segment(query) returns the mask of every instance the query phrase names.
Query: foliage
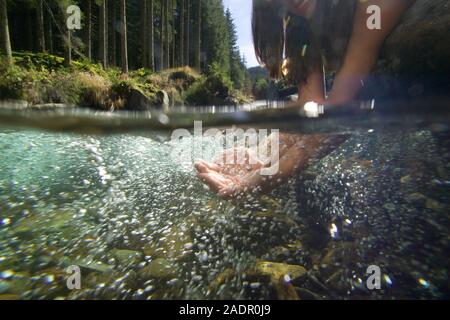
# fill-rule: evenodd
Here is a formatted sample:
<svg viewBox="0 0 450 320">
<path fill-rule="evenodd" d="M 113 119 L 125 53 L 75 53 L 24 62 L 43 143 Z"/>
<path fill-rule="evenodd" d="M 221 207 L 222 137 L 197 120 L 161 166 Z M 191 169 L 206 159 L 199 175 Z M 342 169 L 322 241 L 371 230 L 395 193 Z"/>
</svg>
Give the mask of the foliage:
<svg viewBox="0 0 450 320">
<path fill-rule="evenodd" d="M 29 74 L 19 67 L 13 65 L 9 67 L 7 64 L 0 60 L 0 97 L 4 99 L 24 99 L 25 93 L 26 84 L 30 82 Z"/>
<path fill-rule="evenodd" d="M 233 84 L 226 71 L 221 68 L 218 64 L 212 64 L 209 68 L 206 76 L 196 81 L 187 91 L 185 95 L 185 99 L 188 104 L 193 105 L 231 105 L 240 103 L 246 100 L 243 95 L 238 93 L 237 90 L 233 89 Z"/>
<path fill-rule="evenodd" d="M 121 55 L 119 26 L 121 17 L 118 2 L 108 1 L 106 35 L 101 32 L 100 6 L 102 1 L 92 0 L 90 25 L 87 21 L 88 13 L 86 5 L 87 1 L 64 0 L 60 1 L 45 1 L 42 12 L 38 10 L 36 1 L 21 0 L 8 2 L 9 27 L 14 51 L 16 68 L 6 69 L 2 71 L 0 98 L 19 98 L 28 100 L 33 103 L 60 102 L 85 105 L 91 103 L 96 107 L 105 104 L 110 105 L 111 101 L 105 98 L 105 87 L 109 88 L 109 97 L 118 96 L 122 97 L 133 88 L 138 88 L 150 98 L 163 88 L 177 103 L 183 103 L 183 96 L 192 96 L 193 92 L 202 90 L 208 93 L 202 100 L 224 103 L 250 93 L 245 62 L 239 50 L 235 25 L 230 12 L 225 10 L 222 0 L 199 0 L 193 1 L 171 0 L 167 11 L 161 12 L 163 0 L 153 0 L 153 24 L 148 23 L 148 12 L 143 10 L 143 1 L 131 0 L 126 1 L 128 36 L 128 50 L 130 70 L 128 79 L 121 77 L 120 62 Z M 82 30 L 73 31 L 70 35 L 70 43 L 65 28 L 66 9 L 69 4 L 79 4 L 82 11 Z M 149 37 L 151 24 L 153 27 L 152 39 L 156 71 L 145 69 L 146 63 L 142 56 L 145 52 L 143 44 L 145 34 Z M 101 40 L 107 37 L 109 68 L 104 69 L 100 62 Z M 208 75 L 202 76 L 190 68 L 173 68 L 184 64 L 192 66 L 198 57 L 201 61 L 201 70 Z M 186 45 L 181 43 L 182 34 L 189 35 L 189 61 L 183 61 Z M 72 47 L 72 61 L 70 66 L 67 62 L 68 44 Z M 44 49 L 51 54 L 42 51 L 42 46 L 38 45 L 36 39 L 45 39 Z M 92 62 L 87 58 L 88 38 L 90 44 Z M 165 63 L 161 71 L 161 54 L 164 50 Z M 210 72 L 210 66 L 216 66 L 220 72 Z M 38 25 L 41 18 L 44 22 L 44 30 Z M 166 33 L 162 34 L 163 20 L 167 29 Z M 87 25 L 91 26 L 90 38 L 87 33 Z M 167 63 L 166 54 L 171 62 Z M 21 28 L 12 28 L 20 24 Z M 208 88 L 199 88 L 204 84 Z M 187 11 L 189 6 L 189 20 Z M 86 97 L 79 96 L 86 93 Z M 200 44 L 200 53 L 197 49 Z"/>
<path fill-rule="evenodd" d="M 254 95 L 256 99 L 267 99 L 268 95 L 269 84 L 269 80 L 267 79 L 261 78 L 257 80 L 254 87 Z"/>
<path fill-rule="evenodd" d="M 105 70 L 98 64 L 91 63 L 85 60 L 73 62 L 70 68 L 64 67 L 63 58 L 56 56 L 42 53 L 36 54 L 30 52 L 15 54 L 17 64 L 9 66 L 1 63 L 0 70 L 0 97 L 4 99 L 22 99 L 34 104 L 59 103 L 88 107 L 105 110 L 113 109 L 119 109 L 124 106 L 127 99 L 134 89 L 139 90 L 152 101 L 158 104 L 157 93 L 162 90 L 167 92 L 173 104 L 178 105 L 186 103 L 198 105 L 207 105 L 212 104 L 219 105 L 240 103 L 246 101 L 245 96 L 239 91 L 233 88 L 233 84 L 228 74 L 217 64 L 213 64 L 209 67 L 205 77 L 189 67 L 170 69 L 159 73 L 155 73 L 147 69 L 140 69 L 132 71 L 127 75 L 121 74 L 120 70 L 113 68 Z"/>
</svg>

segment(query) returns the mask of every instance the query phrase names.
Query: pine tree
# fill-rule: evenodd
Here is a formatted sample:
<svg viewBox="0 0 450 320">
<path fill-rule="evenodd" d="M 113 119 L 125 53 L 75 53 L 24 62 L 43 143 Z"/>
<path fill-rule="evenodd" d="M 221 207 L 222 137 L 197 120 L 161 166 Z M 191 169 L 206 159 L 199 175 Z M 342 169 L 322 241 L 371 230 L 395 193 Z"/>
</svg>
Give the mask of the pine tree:
<svg viewBox="0 0 450 320">
<path fill-rule="evenodd" d="M 238 40 L 236 30 L 233 19 L 232 20 L 231 12 L 227 9 L 226 13 L 228 32 L 229 36 L 230 54 L 229 53 L 230 59 L 230 77 L 234 85 L 237 89 L 241 89 L 244 87 L 245 75 L 245 67 L 241 60 L 240 52 L 237 41 Z"/>
<path fill-rule="evenodd" d="M 43 4 L 43 0 L 36 0 L 37 26 L 37 33 L 38 51 L 43 52 L 47 51 L 46 50 L 45 40 L 44 25 L 44 17 Z"/>
<path fill-rule="evenodd" d="M 106 68 L 108 64 L 107 51 L 107 36 L 108 38 L 107 30 L 106 25 L 107 27 L 107 16 L 106 12 L 107 0 L 101 0 L 100 6 L 99 7 L 100 11 L 99 36 L 99 59 L 102 64 L 103 67 Z"/>
<path fill-rule="evenodd" d="M 48 15 L 47 13 L 46 25 L 46 29 L 45 27 L 46 33 L 46 48 L 49 53 L 53 54 L 53 27 L 52 18 L 49 13 Z"/>
<path fill-rule="evenodd" d="M 197 0 L 196 24 L 195 48 L 195 58 L 194 67 L 198 70 L 202 69 L 201 68 L 201 24 L 202 26 L 201 20 L 202 22 L 201 9 L 202 5 L 201 4 L 201 0 Z"/>
<path fill-rule="evenodd" d="M 184 66 L 185 65 L 184 52 L 184 47 L 185 31 L 184 26 L 185 28 L 185 1 L 183 0 L 179 0 L 180 2 L 179 10 L 180 14 L 179 29 L 180 30 L 179 35 L 179 50 L 178 54 L 179 56 L 180 66 Z"/>
<path fill-rule="evenodd" d="M 164 4 L 164 20 L 165 24 L 164 31 L 165 29 L 164 40 L 164 49 L 165 59 L 164 57 L 165 64 L 165 68 L 169 68 L 170 66 L 170 46 L 169 31 L 170 33 L 169 26 L 169 5 L 168 0 L 163 0 Z"/>
<path fill-rule="evenodd" d="M 175 67 L 175 32 L 176 34 L 175 25 L 176 25 L 175 18 L 175 0 L 169 0 L 170 2 L 170 11 L 169 13 L 171 21 L 171 30 L 170 35 L 171 33 L 170 46 L 170 62 L 171 68 Z"/>
<path fill-rule="evenodd" d="M 240 56 L 235 28 L 230 12 L 225 11 L 222 0 L 128 0 L 25 0 L 15 1 L 7 0 L 1 2 L 5 12 L 6 3 L 15 3 L 10 9 L 12 21 L 11 25 L 23 25 L 22 29 L 15 28 L 11 38 L 17 45 L 17 50 L 42 51 L 46 49 L 57 54 L 64 55 L 66 65 L 70 65 L 73 51 L 78 58 L 80 47 L 88 59 L 93 60 L 93 53 L 105 68 L 109 65 L 121 65 L 124 73 L 130 68 L 143 67 L 160 70 L 180 66 L 192 66 L 201 71 L 210 70 L 209 66 L 214 65 L 214 70 L 219 70 L 226 76 L 230 76 L 236 88 L 243 88 L 245 81 L 245 65 Z M 67 9 L 71 4 L 82 4 L 83 22 L 82 40 L 77 37 L 78 31 L 66 29 Z M 2 17 L 2 35 L 6 33 L 7 12 Z M 6 52 L 6 45 L 2 38 L 2 52 Z M 116 26 L 120 26 L 120 40 L 116 32 Z"/>
<path fill-rule="evenodd" d="M 116 47 L 117 49 L 116 32 L 116 27 L 117 17 L 116 10 L 117 12 L 116 4 L 116 0 L 111 0 L 110 2 L 112 3 L 111 10 L 111 26 L 110 30 L 111 36 L 111 62 L 113 66 L 117 65 Z"/>
<path fill-rule="evenodd" d="M 166 0 L 161 0 L 160 11 L 160 54 L 159 52 L 160 60 L 160 70 L 163 70 L 165 67 L 165 56 L 164 52 L 165 40 L 165 4 Z"/>
<path fill-rule="evenodd" d="M 190 2 L 189 0 L 185 0 L 184 3 L 185 16 L 184 23 L 185 21 L 184 30 L 184 59 L 185 65 L 190 66 Z"/>
<path fill-rule="evenodd" d="M 142 27 L 141 38 L 141 63 L 142 67 L 147 68 L 148 68 L 148 48 L 147 44 L 148 38 L 148 11 L 147 4 L 148 4 L 146 0 L 142 0 L 141 3 L 141 24 L 143 28 Z"/>
<path fill-rule="evenodd" d="M 209 66 L 213 64 L 218 64 L 225 73 L 229 74 L 230 68 L 230 45 L 228 28 L 222 0 L 208 0 L 203 2 L 202 19 L 202 51 L 205 52 L 205 67 Z"/>
<path fill-rule="evenodd" d="M 1 47 L 1 51 L 2 55 L 4 55 L 6 59 L 6 63 L 11 64 L 13 63 L 9 31 L 8 19 L 7 12 L 7 7 L 6 0 L 0 0 L 0 29 Z"/>
<path fill-rule="evenodd" d="M 62 41 L 62 46 L 64 49 L 64 66 L 69 67 L 72 62 L 72 31 L 67 28 L 66 22 L 68 17 L 67 14 L 67 8 L 72 4 L 72 0 L 63 0 L 58 2 L 58 8 L 60 13 L 62 29 L 60 29 L 62 33 L 61 35 Z"/>
<path fill-rule="evenodd" d="M 148 67 L 152 70 L 155 70 L 155 66 L 154 43 L 154 0 L 145 0 L 149 2 L 147 8 L 149 12 L 148 15 L 148 22 L 149 42 L 148 44 L 149 48 L 148 50 L 149 54 L 149 63 Z"/>
<path fill-rule="evenodd" d="M 121 57 L 122 73 L 127 74 L 128 74 L 128 54 L 127 25 L 126 4 L 126 0 L 120 0 L 120 6 L 121 28 Z"/>
<path fill-rule="evenodd" d="M 85 4 L 86 15 L 85 20 L 86 18 L 85 29 L 85 46 L 86 50 L 85 50 L 87 57 L 91 62 L 92 58 L 92 0 L 84 0 Z"/>
</svg>

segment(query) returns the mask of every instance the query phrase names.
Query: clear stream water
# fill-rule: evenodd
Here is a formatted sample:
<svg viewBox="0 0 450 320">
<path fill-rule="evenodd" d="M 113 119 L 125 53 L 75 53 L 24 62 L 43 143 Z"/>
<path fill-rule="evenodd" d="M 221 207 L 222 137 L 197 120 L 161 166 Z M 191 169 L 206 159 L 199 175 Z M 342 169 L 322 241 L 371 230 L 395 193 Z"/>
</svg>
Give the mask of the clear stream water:
<svg viewBox="0 0 450 320">
<path fill-rule="evenodd" d="M 350 133 L 348 140 L 324 158 L 314 161 L 307 169 L 273 192 L 244 203 L 231 203 L 220 199 L 206 189 L 196 176 L 193 167 L 169 157 L 175 146 L 170 140 L 170 132 L 157 129 L 140 131 L 120 130 L 114 134 L 95 134 L 95 129 L 84 132 L 60 132 L 25 128 L 16 121 L 0 128 L 0 298 L 5 299 L 345 299 L 418 298 L 442 299 L 449 297 L 448 254 L 450 250 L 449 226 L 450 156 L 449 119 L 446 114 L 435 121 L 394 122 L 376 127 L 349 128 L 342 125 L 340 132 Z M 369 290 L 367 268 L 371 265 L 379 266 L 381 273 L 381 290 Z M 67 268 L 74 265 L 81 269 L 81 290 L 69 290 Z M 212 155 L 211 144 L 203 139 L 203 149 Z M 275 124 L 264 123 L 267 128 L 277 128 Z"/>
</svg>

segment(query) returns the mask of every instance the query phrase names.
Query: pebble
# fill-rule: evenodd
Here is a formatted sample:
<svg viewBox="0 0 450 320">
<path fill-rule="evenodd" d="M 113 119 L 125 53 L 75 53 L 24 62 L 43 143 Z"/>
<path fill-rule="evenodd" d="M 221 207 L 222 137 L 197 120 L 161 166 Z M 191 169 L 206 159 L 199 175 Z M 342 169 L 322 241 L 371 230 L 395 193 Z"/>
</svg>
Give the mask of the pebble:
<svg viewBox="0 0 450 320">
<path fill-rule="evenodd" d="M 0 280 L 0 294 L 4 294 L 8 292 L 11 288 L 10 282 L 9 284 L 7 281 L 4 281 Z"/>
</svg>

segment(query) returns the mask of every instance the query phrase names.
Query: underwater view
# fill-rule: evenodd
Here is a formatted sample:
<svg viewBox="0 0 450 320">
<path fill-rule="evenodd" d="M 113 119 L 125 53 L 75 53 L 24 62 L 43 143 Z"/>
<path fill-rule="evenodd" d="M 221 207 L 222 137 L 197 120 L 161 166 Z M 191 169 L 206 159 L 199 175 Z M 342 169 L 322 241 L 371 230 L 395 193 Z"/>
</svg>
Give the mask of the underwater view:
<svg viewBox="0 0 450 320">
<path fill-rule="evenodd" d="M 63 1 L 43 0 L 0 1 L 0 300 L 246 300 L 250 301 L 291 300 L 449 300 L 450 235 L 450 49 L 448 37 L 450 6 L 447 0 L 362 1 L 352 0 L 141 0 Z M 269 304 L 233 312 L 237 315 L 270 315 Z M 213 315 L 213 309 L 192 309 L 173 308 L 180 315 Z"/>
<path fill-rule="evenodd" d="M 171 156 L 176 146 L 166 131 L 154 131 L 108 134 L 58 133 L 5 127 L 1 130 L 0 197 L 1 201 L 0 258 L 2 295 L 14 295 L 26 299 L 357 299 L 379 298 L 436 299 L 448 298 L 448 284 L 450 156 L 447 114 L 430 122 L 409 117 L 413 125 L 403 127 L 392 119 L 382 126 L 353 129 L 341 127 L 348 136 L 345 142 L 321 160 L 315 161 L 287 183 L 268 194 L 234 203 L 219 198 L 208 190 L 196 176 L 194 167 Z M 370 290 L 366 288 L 367 268 L 372 265 L 379 266 L 382 273 L 381 290 Z M 68 266 L 80 266 L 82 277 L 80 290 L 69 290 L 66 284 Z M 206 154 L 214 155 L 213 144 L 204 137 L 200 143 Z M 192 137 L 181 142 L 190 145 L 199 143 Z M 287 130 L 292 136 L 301 134 Z"/>
</svg>

